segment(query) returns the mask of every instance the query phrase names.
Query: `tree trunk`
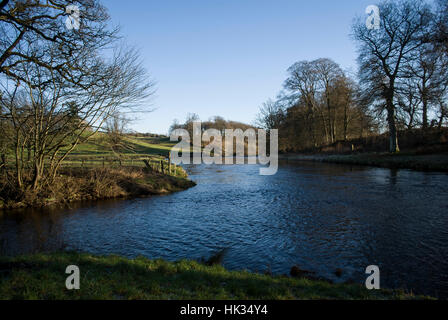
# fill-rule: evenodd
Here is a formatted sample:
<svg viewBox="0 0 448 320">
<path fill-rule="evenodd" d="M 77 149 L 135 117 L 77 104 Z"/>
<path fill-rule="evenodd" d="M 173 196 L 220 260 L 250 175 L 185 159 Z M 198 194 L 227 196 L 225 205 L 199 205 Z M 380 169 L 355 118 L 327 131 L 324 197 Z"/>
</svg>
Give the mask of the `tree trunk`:
<svg viewBox="0 0 448 320">
<path fill-rule="evenodd" d="M 20 159 L 20 148 L 19 146 L 20 140 L 18 132 L 16 136 L 15 147 L 15 157 L 16 177 L 16 182 L 17 186 L 21 191 L 23 187 L 22 174 L 22 159 Z"/>
<path fill-rule="evenodd" d="M 345 103 L 344 108 L 344 113 L 343 130 L 343 137 L 344 141 L 347 141 L 347 134 L 348 126 L 347 111 L 348 107 Z"/>
<path fill-rule="evenodd" d="M 395 114 L 395 107 L 393 103 L 393 96 L 391 93 L 390 95 L 387 99 L 387 117 L 389 129 L 389 138 L 390 142 L 389 151 L 392 153 L 396 153 L 400 152 L 399 146 L 398 143 L 398 139 L 397 132 Z"/>
<path fill-rule="evenodd" d="M 331 108 L 329 99 L 327 97 L 327 103 L 328 121 L 328 128 L 330 136 L 331 142 L 332 143 L 334 143 L 334 135 L 333 124 L 331 114 Z"/>
<path fill-rule="evenodd" d="M 438 126 L 439 131 L 441 129 L 443 125 L 443 121 L 446 115 L 445 113 L 445 109 L 443 104 L 444 103 L 440 102 L 440 114 Z"/>
<path fill-rule="evenodd" d="M 422 118 L 423 116 L 422 123 L 422 127 L 425 131 L 428 127 L 428 103 L 426 98 L 424 96 L 422 103 L 423 101 L 422 112 Z"/>
<path fill-rule="evenodd" d="M 42 156 L 39 156 L 39 158 L 35 160 L 34 169 L 34 173 L 33 177 L 32 188 L 33 190 L 37 190 L 39 188 L 44 168 L 44 160 Z"/>
</svg>

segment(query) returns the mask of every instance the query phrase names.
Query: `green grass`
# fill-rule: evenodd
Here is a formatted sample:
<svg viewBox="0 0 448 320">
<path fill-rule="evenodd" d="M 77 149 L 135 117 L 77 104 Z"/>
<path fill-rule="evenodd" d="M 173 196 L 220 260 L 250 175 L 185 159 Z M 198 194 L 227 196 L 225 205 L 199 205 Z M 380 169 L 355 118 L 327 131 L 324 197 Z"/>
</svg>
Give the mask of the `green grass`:
<svg viewBox="0 0 448 320">
<path fill-rule="evenodd" d="M 122 161 L 122 165 L 129 166 L 144 167 L 142 159 L 151 159 L 154 161 L 159 161 L 168 157 L 172 148 L 177 142 L 170 142 L 170 137 L 138 137 L 130 135 L 126 135 L 123 140 L 123 147 L 118 154 L 113 152 L 107 142 L 107 137 L 105 133 L 97 132 L 85 142 L 79 144 L 68 156 L 63 163 L 63 167 L 99 167 L 103 166 L 112 167 L 117 167 L 119 157 Z M 14 156 L 11 149 L 7 155 L 9 167 L 13 168 Z M 65 148 L 61 148 L 61 154 L 64 152 Z"/>
<path fill-rule="evenodd" d="M 228 271 L 219 265 L 209 266 L 193 261 L 184 260 L 174 263 L 161 260 L 150 260 L 141 256 L 132 260 L 117 256 L 96 256 L 88 254 L 70 253 L 55 253 L 51 254 L 41 254 L 11 258 L 0 258 L 0 299 L 171 299 L 321 299 L 422 299 L 400 291 L 382 290 L 369 291 L 358 284 L 335 284 L 303 278 L 275 277 L 243 271 Z M 66 290 L 65 285 L 66 276 L 65 270 L 68 265 L 77 265 L 80 270 L 80 290 Z"/>
<path fill-rule="evenodd" d="M 130 135 L 125 136 L 123 140 L 123 147 L 118 154 L 113 152 L 106 142 L 106 134 L 98 132 L 87 141 L 78 145 L 63 162 L 62 166 L 66 168 L 83 167 L 88 167 L 92 168 L 97 167 L 120 167 L 120 159 L 121 161 L 121 166 L 141 167 L 145 166 L 142 160 L 150 160 L 155 163 L 167 158 L 175 142 L 170 142 L 170 137 L 137 137 Z"/>
<path fill-rule="evenodd" d="M 142 156 L 146 156 L 167 157 L 175 143 L 169 141 L 169 137 L 137 137 L 128 135 L 124 137 L 123 142 L 124 146 L 120 152 L 123 157 L 132 158 L 138 158 Z M 110 157 L 116 157 L 106 142 L 107 136 L 103 133 L 97 133 L 87 141 L 78 145 L 70 155 L 70 158 L 77 158 Z"/>
</svg>

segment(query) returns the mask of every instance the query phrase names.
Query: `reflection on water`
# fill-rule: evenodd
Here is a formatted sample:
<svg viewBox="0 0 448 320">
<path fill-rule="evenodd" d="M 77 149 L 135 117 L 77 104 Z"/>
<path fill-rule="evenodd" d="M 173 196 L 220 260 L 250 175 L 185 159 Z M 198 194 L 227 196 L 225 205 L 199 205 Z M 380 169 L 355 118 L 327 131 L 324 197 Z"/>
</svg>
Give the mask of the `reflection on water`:
<svg viewBox="0 0 448 320">
<path fill-rule="evenodd" d="M 189 176 L 199 184 L 195 187 L 180 193 L 143 199 L 94 203 L 63 210 L 52 209 L 5 213 L 0 218 L 0 252 L 7 255 L 63 249 L 84 251 L 101 254 L 115 253 L 130 257 L 140 255 L 171 260 L 184 258 L 197 259 L 209 256 L 222 248 L 228 248 L 223 264 L 228 268 L 264 271 L 269 268 L 276 274 L 288 273 L 293 264 L 316 272 L 321 276 L 337 281 L 354 280 L 362 283 L 366 277 L 364 273 L 366 267 L 373 264 L 380 265 L 382 286 L 408 288 L 415 292 L 448 297 L 448 175 L 442 174 L 313 163 L 283 162 L 275 176 L 259 176 L 257 166 L 246 165 L 220 166 L 188 166 Z M 339 279 L 333 272 L 339 268 L 344 271 Z"/>
</svg>

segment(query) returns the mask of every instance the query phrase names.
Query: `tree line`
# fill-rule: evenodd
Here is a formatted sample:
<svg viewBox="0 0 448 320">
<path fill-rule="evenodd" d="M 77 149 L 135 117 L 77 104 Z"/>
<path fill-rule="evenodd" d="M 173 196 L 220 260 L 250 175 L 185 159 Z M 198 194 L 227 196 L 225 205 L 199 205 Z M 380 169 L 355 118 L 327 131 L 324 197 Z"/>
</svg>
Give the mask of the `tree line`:
<svg viewBox="0 0 448 320">
<path fill-rule="evenodd" d="M 194 113 L 188 113 L 184 123 L 180 123 L 176 118 L 173 122 L 169 129 L 169 135 L 173 131 L 177 129 L 183 129 L 187 130 L 191 138 L 193 135 L 193 122 L 201 122 L 201 128 L 202 132 L 203 132 L 209 129 L 215 129 L 219 131 L 223 137 L 226 129 L 240 129 L 244 131 L 255 128 L 255 127 L 238 121 L 226 120 L 220 116 L 216 116 L 212 117 L 206 121 L 200 121 L 200 116 Z"/>
<path fill-rule="evenodd" d="M 0 4 L 0 146 L 1 168 L 14 167 L 13 171 L 7 170 L 2 177 L 15 186 L 17 191 L 37 190 L 54 180 L 62 163 L 75 148 L 107 125 L 112 128 L 114 115 L 145 109 L 147 98 L 153 94 L 154 85 L 142 65 L 138 50 L 124 46 L 119 29 L 111 25 L 107 9 L 97 0 L 3 0 Z M 70 8 L 79 9 L 79 28 L 67 28 L 67 21 L 73 14 Z"/>
<path fill-rule="evenodd" d="M 424 132 L 430 128 L 443 128 L 448 118 L 447 94 L 448 89 L 448 0 L 439 0 L 434 4 L 419 0 L 407 0 L 389 1 L 385 0 L 378 5 L 380 13 L 380 29 L 368 28 L 365 17 L 358 17 L 353 24 L 351 37 L 357 45 L 359 70 L 356 76 L 343 71 L 339 65 L 330 59 L 323 58 L 312 61 L 300 61 L 294 64 L 287 70 L 288 76 L 283 85 L 284 89 L 274 100 L 270 99 L 261 107 L 257 119 L 257 124 L 267 129 L 279 129 L 280 138 L 280 151 L 296 151 L 316 148 L 336 142 L 389 132 L 389 152 L 399 152 L 398 131 L 419 128 Z"/>
</svg>

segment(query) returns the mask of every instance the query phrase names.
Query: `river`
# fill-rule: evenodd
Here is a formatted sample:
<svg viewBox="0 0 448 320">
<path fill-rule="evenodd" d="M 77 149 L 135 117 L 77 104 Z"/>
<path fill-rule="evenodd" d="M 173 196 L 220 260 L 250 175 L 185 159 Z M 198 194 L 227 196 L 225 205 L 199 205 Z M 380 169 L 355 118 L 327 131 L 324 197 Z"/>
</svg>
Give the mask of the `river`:
<svg viewBox="0 0 448 320">
<path fill-rule="evenodd" d="M 291 267 L 295 265 L 337 282 L 350 280 L 362 283 L 366 280 L 365 268 L 370 265 L 378 265 L 381 271 L 381 287 L 402 288 L 418 293 L 448 298 L 448 174 L 305 162 L 280 162 L 278 174 L 271 176 L 259 176 L 257 165 L 191 165 L 185 167 L 198 186 L 185 191 L 165 196 L 78 204 L 69 209 L 32 209 L 0 213 L 0 254 L 9 255 L 66 249 L 101 254 L 117 254 L 129 257 L 142 256 L 171 260 L 207 258 L 220 250 L 227 249 L 222 263 L 229 269 L 245 269 L 258 272 L 271 271 L 275 274 L 289 274 Z M 337 269 L 343 270 L 339 277 L 334 273 Z"/>
</svg>

